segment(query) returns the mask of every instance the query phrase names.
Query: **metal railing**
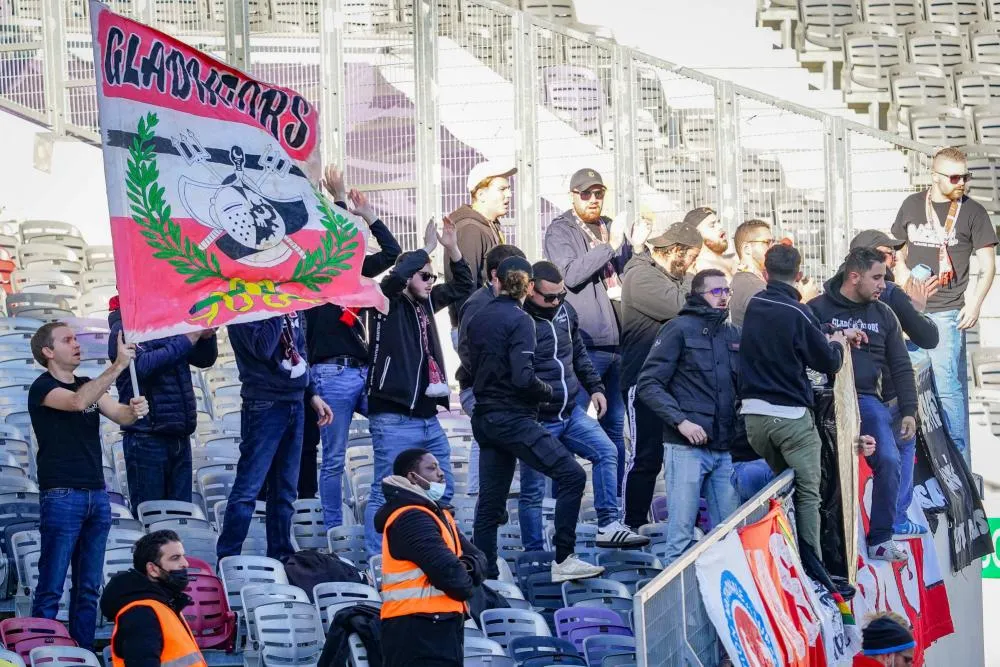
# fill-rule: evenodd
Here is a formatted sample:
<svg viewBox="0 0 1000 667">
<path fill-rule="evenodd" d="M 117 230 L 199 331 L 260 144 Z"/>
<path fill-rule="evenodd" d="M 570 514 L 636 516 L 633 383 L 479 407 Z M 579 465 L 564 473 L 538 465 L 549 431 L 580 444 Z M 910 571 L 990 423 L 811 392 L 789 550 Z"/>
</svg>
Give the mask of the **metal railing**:
<svg viewBox="0 0 1000 667">
<path fill-rule="evenodd" d="M 640 667 L 652 666 L 663 667 L 713 667 L 719 664 L 723 653 L 722 645 L 702 602 L 695 571 L 695 562 L 706 550 L 726 537 L 732 531 L 760 520 L 768 513 L 771 499 L 778 499 L 795 529 L 793 498 L 794 473 L 788 469 L 769 484 L 636 593 L 633 599 L 633 624 L 636 636 L 636 651 Z"/>
<path fill-rule="evenodd" d="M 568 176 L 584 165 L 599 170 L 610 187 L 606 213 L 658 214 L 664 224 L 678 219 L 689 209 L 703 204 L 717 208 L 731 230 L 746 218 L 764 218 L 804 248 L 808 271 L 820 276 L 839 263 L 854 228 L 888 227 L 903 196 L 927 184 L 931 147 L 785 101 L 647 55 L 566 25 L 538 18 L 494 0 L 260 0 L 113 0 L 111 6 L 268 81 L 297 89 L 320 108 L 323 160 L 343 164 L 349 184 L 371 193 L 374 206 L 406 248 L 418 245 L 419 221 L 449 212 L 468 200 L 464 179 L 471 165 L 484 158 L 515 163 L 514 200 L 506 232 L 531 257 L 540 256 L 545 225 L 569 205 Z M 86 0 L 12 0 L 0 34 L 0 106 L 66 133 L 99 142 L 88 9 Z M 999 156 L 986 155 L 973 183 L 992 210 L 1000 209 Z"/>
</svg>

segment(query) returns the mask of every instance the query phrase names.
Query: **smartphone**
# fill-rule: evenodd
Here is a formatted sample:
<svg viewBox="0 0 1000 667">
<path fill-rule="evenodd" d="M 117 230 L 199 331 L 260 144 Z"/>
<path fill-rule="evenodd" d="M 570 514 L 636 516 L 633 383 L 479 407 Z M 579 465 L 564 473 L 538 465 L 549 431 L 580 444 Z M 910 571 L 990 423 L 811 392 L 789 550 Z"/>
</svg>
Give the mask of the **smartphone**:
<svg viewBox="0 0 1000 667">
<path fill-rule="evenodd" d="M 910 275 L 915 281 L 922 282 L 933 276 L 933 270 L 925 264 L 918 264 L 910 269 Z"/>
</svg>

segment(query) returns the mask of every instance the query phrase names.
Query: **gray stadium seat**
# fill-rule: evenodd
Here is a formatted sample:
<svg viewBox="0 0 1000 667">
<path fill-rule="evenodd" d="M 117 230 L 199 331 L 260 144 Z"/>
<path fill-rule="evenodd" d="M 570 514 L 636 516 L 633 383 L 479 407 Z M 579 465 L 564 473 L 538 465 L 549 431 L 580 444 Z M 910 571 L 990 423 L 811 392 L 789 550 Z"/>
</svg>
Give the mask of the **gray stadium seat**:
<svg viewBox="0 0 1000 667">
<path fill-rule="evenodd" d="M 968 61 L 964 37 L 961 30 L 955 25 L 939 23 L 914 23 L 904 30 L 908 61 L 913 64 L 933 65 L 946 69 L 961 65 Z"/>
<path fill-rule="evenodd" d="M 909 113 L 910 135 L 914 140 L 934 146 L 955 145 L 963 145 L 973 143 L 973 135 L 969 128 L 967 120 L 962 110 L 956 107 L 944 106 L 925 106 L 911 108 Z"/>
<path fill-rule="evenodd" d="M 889 91 L 889 70 L 902 62 L 904 52 L 899 34 L 892 26 L 867 23 L 860 23 L 845 27 L 842 32 L 845 59 L 842 84 L 846 93 L 851 93 L 857 88 L 878 91 Z"/>
<path fill-rule="evenodd" d="M 283 566 L 280 561 L 262 556 L 241 556 L 223 557 L 218 564 L 219 576 L 223 583 L 230 609 L 234 611 L 242 611 L 242 600 L 239 594 L 244 586 L 274 583 L 284 584 L 288 583 Z"/>
<path fill-rule="evenodd" d="M 13 651 L 2 648 L 0 648 L 0 661 L 4 661 L 9 663 L 15 667 L 27 667 L 20 655 Z"/>
<path fill-rule="evenodd" d="M 286 601 L 268 604 L 256 607 L 253 612 L 259 640 L 261 660 L 265 667 L 315 667 L 324 646 L 325 636 L 317 611 L 313 605 L 306 602 L 290 602 Z"/>
<path fill-rule="evenodd" d="M 533 611 L 501 608 L 484 610 L 480 616 L 480 626 L 487 638 L 496 641 L 506 650 L 511 639 L 520 636 L 552 636 L 548 625 L 542 615 Z"/>
<path fill-rule="evenodd" d="M 324 523 L 322 506 L 319 499 L 300 499 L 293 502 L 294 511 L 291 529 L 291 541 L 296 551 L 308 549 L 326 551 L 328 547 L 327 533 Z"/>
<path fill-rule="evenodd" d="M 256 607 L 277 602 L 291 601 L 308 602 L 308 597 L 305 591 L 298 587 L 288 584 L 271 583 L 267 584 L 256 584 L 244 586 L 240 592 L 243 613 L 247 621 L 247 634 L 251 642 L 259 642 L 253 612 Z"/>
<path fill-rule="evenodd" d="M 866 22 L 883 24 L 897 28 L 901 28 L 922 20 L 922 11 L 913 0 L 861 0 L 860 4 L 862 20 Z"/>
<path fill-rule="evenodd" d="M 840 47 L 842 29 L 846 26 L 860 21 L 854 2 L 850 0 L 798 0 L 799 22 L 796 35 L 796 43 L 798 50 L 805 50 L 809 44 L 826 49 L 836 49 Z"/>
<path fill-rule="evenodd" d="M 70 646 L 40 646 L 30 650 L 30 667 L 102 667 L 96 655 L 87 649 Z"/>
<path fill-rule="evenodd" d="M 987 18 L 985 10 L 980 0 L 923 0 L 925 19 L 930 22 L 936 22 L 964 26 Z"/>
<path fill-rule="evenodd" d="M 956 102 L 960 107 L 974 107 L 1000 103 L 1000 65 L 973 63 L 956 68 L 953 72 L 953 77 Z"/>
<path fill-rule="evenodd" d="M 972 23 L 968 28 L 968 37 L 972 61 L 983 64 L 1000 64 L 1000 22 L 985 22 Z"/>
<path fill-rule="evenodd" d="M 323 623 L 324 631 L 328 631 L 334 616 L 341 608 L 365 601 L 381 604 L 381 599 L 378 592 L 375 588 L 364 584 L 351 582 L 323 582 L 313 587 L 313 597 L 315 606 Z"/>
<path fill-rule="evenodd" d="M 152 525 L 157 522 L 173 519 L 195 519 L 208 520 L 202 509 L 191 503 L 169 500 L 155 500 L 142 502 L 136 510 L 139 519 L 147 530 L 150 530 Z"/>
</svg>

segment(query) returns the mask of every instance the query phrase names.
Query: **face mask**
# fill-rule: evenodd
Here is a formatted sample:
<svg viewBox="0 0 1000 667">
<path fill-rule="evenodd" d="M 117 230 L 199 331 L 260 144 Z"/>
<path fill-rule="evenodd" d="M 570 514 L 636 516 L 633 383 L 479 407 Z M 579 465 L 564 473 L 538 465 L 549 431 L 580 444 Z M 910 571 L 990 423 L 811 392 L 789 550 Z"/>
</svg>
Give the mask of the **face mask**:
<svg viewBox="0 0 1000 667">
<path fill-rule="evenodd" d="M 161 584 L 170 591 L 175 594 L 181 593 L 187 588 L 190 578 L 187 568 L 182 569 L 169 571 L 164 570 L 166 577 L 160 580 Z"/>
<path fill-rule="evenodd" d="M 446 489 L 445 483 L 439 482 L 429 482 L 421 476 L 420 477 L 423 481 L 429 484 L 429 488 L 424 490 L 426 494 L 432 501 L 437 502 L 444 496 Z"/>
</svg>

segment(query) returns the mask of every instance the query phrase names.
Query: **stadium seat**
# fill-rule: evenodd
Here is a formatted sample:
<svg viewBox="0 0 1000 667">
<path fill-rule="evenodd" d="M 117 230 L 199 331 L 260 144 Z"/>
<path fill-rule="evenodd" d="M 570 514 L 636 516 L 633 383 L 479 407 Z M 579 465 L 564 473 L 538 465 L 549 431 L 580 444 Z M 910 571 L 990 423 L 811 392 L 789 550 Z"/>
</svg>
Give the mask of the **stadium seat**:
<svg viewBox="0 0 1000 667">
<path fill-rule="evenodd" d="M 227 500 L 236 476 L 236 464 L 221 464 L 201 468 L 196 472 L 197 487 L 205 502 L 205 509 L 208 516 L 215 517 L 215 505 Z"/>
<path fill-rule="evenodd" d="M 622 583 L 608 579 L 596 578 L 583 580 L 562 582 L 561 593 L 565 607 L 570 607 L 580 601 L 610 597 L 631 598 L 630 590 Z"/>
<path fill-rule="evenodd" d="M 574 645 L 567 640 L 556 637 L 537 637 L 523 636 L 511 639 L 507 649 L 508 653 L 517 663 L 519 667 L 546 667 L 552 665 L 586 665 L 586 662 Z"/>
<path fill-rule="evenodd" d="M 946 70 L 967 62 L 967 57 L 964 37 L 960 29 L 953 24 L 935 23 L 916 23 L 906 27 L 904 32 L 908 61 L 913 64 L 933 65 Z"/>
<path fill-rule="evenodd" d="M 854 2 L 850 0 L 798 0 L 799 22 L 796 38 L 797 47 L 800 51 L 806 49 L 807 45 L 817 46 L 826 49 L 838 49 L 841 44 L 841 31 L 846 26 L 860 21 Z"/>
<path fill-rule="evenodd" d="M 133 549 L 128 547 L 118 547 L 105 549 L 103 569 L 103 581 L 106 585 L 114 575 L 130 570 L 131 569 L 133 560 Z"/>
<path fill-rule="evenodd" d="M 232 651 L 235 646 L 237 631 L 237 617 L 230 609 L 224 587 L 220 579 L 209 571 L 199 571 L 190 573 L 189 585 L 184 592 L 192 598 L 193 603 L 184 609 L 184 616 L 200 648 Z M 189 563 L 196 559 L 189 558 Z"/>
<path fill-rule="evenodd" d="M 631 653 L 634 660 L 635 652 L 635 640 L 630 637 L 610 635 L 592 635 L 583 640 L 583 652 L 590 667 L 597 667 L 601 665 L 604 658 L 612 654 Z"/>
<path fill-rule="evenodd" d="M 1000 64 L 1000 22 L 990 21 L 971 24 L 967 31 L 972 61 L 981 64 Z"/>
<path fill-rule="evenodd" d="M 236 612 L 242 611 L 242 600 L 239 594 L 244 586 L 275 583 L 282 584 L 288 583 L 283 566 L 280 561 L 262 556 L 241 556 L 223 557 L 218 564 L 219 573 L 230 609 Z"/>
<path fill-rule="evenodd" d="M 637 659 L 635 651 L 627 651 L 619 653 L 615 652 L 604 654 L 600 663 L 600 667 L 636 667 L 637 663 Z"/>
<path fill-rule="evenodd" d="M 259 640 L 260 654 L 264 667 L 314 667 L 317 663 L 325 641 L 325 635 L 317 611 L 313 605 L 307 602 L 293 601 L 286 601 L 256 606 L 253 611 L 254 621 Z"/>
<path fill-rule="evenodd" d="M 0 647 L 0 663 L 4 662 L 9 663 L 14 667 L 26 667 L 25 663 L 21 656 L 15 652 Z"/>
<path fill-rule="evenodd" d="M 326 529 L 324 523 L 322 506 L 319 499 L 299 499 L 293 502 L 294 514 L 292 518 L 291 539 L 295 551 L 305 550 L 307 549 L 325 551 L 329 548 Z"/>
<path fill-rule="evenodd" d="M 551 564 L 555 558 L 555 551 L 530 551 L 524 553 L 517 559 L 516 566 L 516 572 L 519 585 L 522 591 L 526 591 L 528 577 L 533 574 L 540 573 L 551 573 Z"/>
<path fill-rule="evenodd" d="M 862 20 L 869 23 L 884 24 L 898 29 L 922 20 L 922 11 L 914 0 L 861 0 L 860 4 Z"/>
<path fill-rule="evenodd" d="M 593 635 L 608 634 L 615 634 L 619 636 L 632 636 L 631 630 L 619 614 L 613 611 L 603 608 L 576 606 L 578 607 L 563 608 L 556 611 L 554 618 L 557 636 L 571 641 L 578 651 L 583 652 L 583 638 Z"/>
<path fill-rule="evenodd" d="M 948 106 L 954 103 L 951 81 L 942 68 L 928 65 L 898 65 L 889 70 L 891 99 L 896 112 L 898 127 L 908 130 L 908 110 L 913 107 L 933 105 Z"/>
<path fill-rule="evenodd" d="M 29 661 L 30 651 L 34 648 L 42 646 L 76 646 L 76 642 L 71 639 L 66 626 L 58 621 L 40 618 L 24 617 L 16 617 L 0 621 L 0 644 L 10 650 L 18 654 L 25 663 Z"/>
<path fill-rule="evenodd" d="M 967 120 L 962 110 L 956 107 L 948 106 L 924 106 L 910 108 L 910 135 L 916 141 L 932 145 L 962 145 L 973 143 L 973 136 L 969 129 Z"/>
<path fill-rule="evenodd" d="M 502 656 L 506 655 L 502 646 L 495 641 L 481 637 L 470 637 L 466 636 L 464 643 L 464 657 L 471 657 L 481 655 L 498 655 Z"/>
<path fill-rule="evenodd" d="M 328 631 L 334 616 L 340 609 L 365 601 L 381 604 L 381 599 L 378 592 L 375 588 L 364 584 L 351 582 L 324 582 L 316 585 L 313 589 L 313 599 L 325 630 Z"/>
<path fill-rule="evenodd" d="M 31 667 L 103 667 L 95 654 L 84 648 L 65 646 L 41 646 L 31 649 L 29 656 Z"/>
<path fill-rule="evenodd" d="M 488 654 L 484 655 L 478 655 L 466 657 L 463 661 L 463 667 L 516 667 L 517 664 L 514 659 L 503 655 L 497 655 Z"/>
<path fill-rule="evenodd" d="M 923 0 L 925 17 L 928 22 L 933 22 L 964 26 L 987 18 L 985 10 L 980 0 Z"/>
<path fill-rule="evenodd" d="M 19 226 L 18 232 L 21 238 L 25 243 L 29 242 L 38 237 L 52 236 L 83 238 L 78 228 L 69 223 L 49 220 L 25 220 Z"/>
<path fill-rule="evenodd" d="M 253 613 L 254 609 L 260 606 L 278 602 L 294 601 L 301 602 L 309 602 L 308 596 L 304 590 L 293 585 L 274 583 L 246 585 L 240 591 L 242 613 L 247 621 L 247 634 L 252 646 L 256 649 L 256 643 L 262 641 L 256 631 L 255 619 Z"/>
<path fill-rule="evenodd" d="M 350 561 L 360 568 L 365 568 L 368 563 L 368 556 L 365 546 L 365 531 L 364 526 L 354 525 L 342 526 L 330 528 L 327 532 L 327 543 L 330 553 Z"/>
<path fill-rule="evenodd" d="M 191 503 L 169 500 L 155 500 L 142 502 L 136 510 L 137 515 L 146 530 L 155 530 L 152 526 L 157 522 L 174 519 L 198 519 L 208 521 L 202 509 Z"/>
<path fill-rule="evenodd" d="M 888 77 L 890 69 L 901 64 L 904 54 L 899 34 L 893 26 L 865 23 L 851 25 L 844 28 L 842 33 L 845 62 L 842 74 L 842 87 L 847 95 L 857 92 L 880 91 L 888 91 L 890 86 Z"/>
<path fill-rule="evenodd" d="M 497 641 L 506 651 L 511 639 L 521 636 L 551 636 L 551 632 L 544 618 L 538 612 L 516 609 L 487 609 L 480 614 L 480 626 L 487 638 Z"/>
<path fill-rule="evenodd" d="M 1000 103 L 1000 65 L 972 63 L 956 68 L 953 73 L 955 96 L 958 106 L 966 108 Z"/>
<path fill-rule="evenodd" d="M 968 168 L 973 177 L 967 185 L 967 190 L 969 195 L 984 206 L 990 212 L 1000 212 L 1000 146 L 978 146 L 963 147 L 966 152 Z"/>
<path fill-rule="evenodd" d="M 604 97 L 600 82 L 595 73 L 587 68 L 564 65 L 546 67 L 542 71 L 543 99 L 545 104 L 561 119 L 582 134 L 595 134 L 601 130 L 603 103 Z"/>
</svg>

